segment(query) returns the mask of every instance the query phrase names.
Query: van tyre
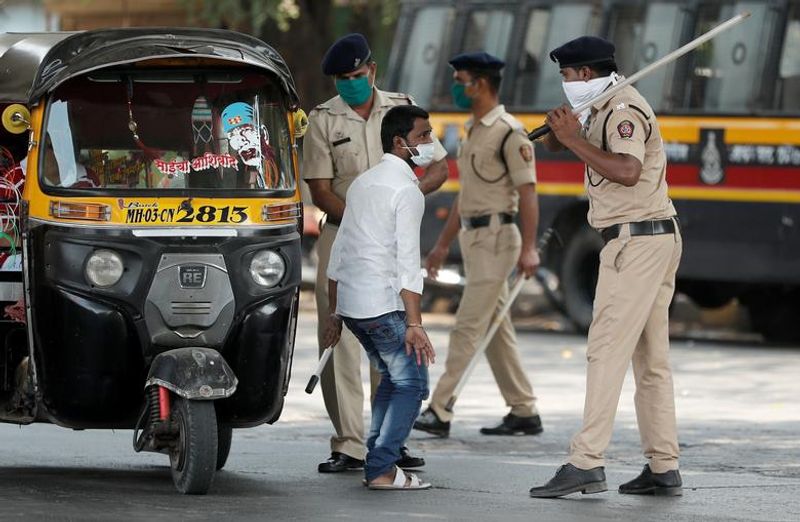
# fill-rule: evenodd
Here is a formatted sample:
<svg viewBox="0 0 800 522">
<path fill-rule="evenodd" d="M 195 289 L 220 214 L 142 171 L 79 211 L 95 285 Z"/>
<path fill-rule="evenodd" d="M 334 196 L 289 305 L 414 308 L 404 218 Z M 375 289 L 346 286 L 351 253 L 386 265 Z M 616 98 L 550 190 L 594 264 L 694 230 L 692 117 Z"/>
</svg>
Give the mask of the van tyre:
<svg viewBox="0 0 800 522">
<path fill-rule="evenodd" d="M 232 442 L 232 433 L 233 429 L 229 426 L 218 424 L 218 438 L 217 453 L 216 470 L 219 471 L 224 467 L 228 459 Z"/>
<path fill-rule="evenodd" d="M 762 334 L 767 341 L 784 344 L 794 344 L 800 342 L 800 327 L 797 322 L 800 315 L 800 288 L 769 288 L 754 292 L 749 295 L 742 296 L 742 300 L 749 312 L 753 329 Z"/>
<path fill-rule="evenodd" d="M 599 256 L 604 244 L 601 235 L 587 224 L 583 224 L 571 237 L 565 248 L 560 277 L 566 311 L 570 320 L 582 331 L 587 331 L 592 321 L 593 303 L 595 295 L 599 265 Z"/>
<path fill-rule="evenodd" d="M 214 404 L 210 401 L 193 401 L 172 395 L 174 399 L 170 418 L 178 427 L 178 439 L 169 452 L 173 481 L 178 491 L 185 494 L 205 494 L 209 490 L 215 474 L 218 457 L 218 429 Z"/>
</svg>

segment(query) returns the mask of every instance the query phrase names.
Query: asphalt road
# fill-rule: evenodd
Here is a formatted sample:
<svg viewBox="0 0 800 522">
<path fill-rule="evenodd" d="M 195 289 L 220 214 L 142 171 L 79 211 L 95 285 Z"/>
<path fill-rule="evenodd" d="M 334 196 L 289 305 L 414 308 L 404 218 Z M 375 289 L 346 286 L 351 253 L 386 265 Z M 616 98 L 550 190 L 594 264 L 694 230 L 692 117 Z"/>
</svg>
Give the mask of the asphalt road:
<svg viewBox="0 0 800 522">
<path fill-rule="evenodd" d="M 630 375 L 623 392 L 607 466 L 609 493 L 556 500 L 531 500 L 526 490 L 547 480 L 565 458 L 568 441 L 579 425 L 582 405 L 585 338 L 576 335 L 523 330 L 519 335 L 525 365 L 533 381 L 546 431 L 538 437 L 481 437 L 479 427 L 497 422 L 506 412 L 487 365 L 482 363 L 460 399 L 450 439 L 437 439 L 414 433 L 410 442 L 411 450 L 427 458 L 424 476 L 436 489 L 424 492 L 372 492 L 360 486 L 361 474 L 319 475 L 315 465 L 327 457 L 330 431 L 318 390 L 312 397 L 302 391 L 316 363 L 314 324 L 310 309 L 302 310 L 292 382 L 282 419 L 274 425 L 235 431 L 231 457 L 206 497 L 185 497 L 174 492 L 165 456 L 132 452 L 130 431 L 72 431 L 52 426 L 0 426 L 0 520 L 492 520 L 800 520 L 800 408 L 796 400 L 800 370 L 800 347 L 771 348 L 749 342 L 674 340 L 672 354 L 675 377 L 685 495 L 680 498 L 625 497 L 615 492 L 617 485 L 636 475 L 642 466 L 633 407 L 633 384 Z M 442 371 L 448 331 L 448 318 L 430 318 L 432 339 L 442 358 L 430 370 L 434 383 Z"/>
</svg>

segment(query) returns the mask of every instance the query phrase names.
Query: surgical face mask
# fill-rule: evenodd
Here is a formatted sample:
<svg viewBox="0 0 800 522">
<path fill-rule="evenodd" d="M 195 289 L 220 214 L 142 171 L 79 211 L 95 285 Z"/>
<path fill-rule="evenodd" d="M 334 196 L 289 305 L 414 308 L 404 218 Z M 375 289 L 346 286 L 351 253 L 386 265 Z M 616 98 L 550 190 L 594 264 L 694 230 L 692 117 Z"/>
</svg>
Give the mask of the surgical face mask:
<svg viewBox="0 0 800 522">
<path fill-rule="evenodd" d="M 416 165 L 420 167 L 426 167 L 432 163 L 434 159 L 435 149 L 435 145 L 432 141 L 431 143 L 421 143 L 411 147 L 405 146 L 404 148 L 411 153 L 411 161 Z M 417 153 L 415 156 L 413 149 L 416 149 Z"/>
<path fill-rule="evenodd" d="M 372 93 L 373 86 L 369 83 L 369 74 L 350 79 L 335 79 L 335 86 L 338 93 L 347 104 L 351 106 L 358 106 L 362 105 L 368 101 Z"/>
<path fill-rule="evenodd" d="M 562 82 L 562 87 L 569 102 L 572 107 L 576 108 L 591 100 L 602 93 L 609 85 L 617 83 L 618 76 L 613 72 L 610 76 L 597 78 L 587 81 L 580 81 Z M 586 109 L 581 113 L 580 118 L 581 123 L 584 124 L 590 113 L 590 109 Z"/>
<path fill-rule="evenodd" d="M 451 86 L 451 92 L 452 98 L 456 106 L 463 109 L 470 109 L 473 102 L 472 98 L 468 97 L 465 91 L 468 84 L 461 83 L 457 82 L 453 82 Z"/>
</svg>

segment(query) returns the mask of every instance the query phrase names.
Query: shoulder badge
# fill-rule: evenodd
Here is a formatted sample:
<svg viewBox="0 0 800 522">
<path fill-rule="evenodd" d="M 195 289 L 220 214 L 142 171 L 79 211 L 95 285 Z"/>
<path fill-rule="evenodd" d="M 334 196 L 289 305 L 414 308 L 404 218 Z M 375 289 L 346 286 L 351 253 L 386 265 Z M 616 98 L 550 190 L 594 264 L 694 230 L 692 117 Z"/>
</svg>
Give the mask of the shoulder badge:
<svg viewBox="0 0 800 522">
<path fill-rule="evenodd" d="M 520 146 L 519 151 L 524 161 L 529 163 L 533 161 L 533 156 L 532 145 L 529 143 Z"/>
<path fill-rule="evenodd" d="M 624 120 L 618 124 L 617 129 L 619 134 L 621 138 L 630 138 L 633 136 L 635 127 L 633 123 L 629 120 Z"/>
</svg>

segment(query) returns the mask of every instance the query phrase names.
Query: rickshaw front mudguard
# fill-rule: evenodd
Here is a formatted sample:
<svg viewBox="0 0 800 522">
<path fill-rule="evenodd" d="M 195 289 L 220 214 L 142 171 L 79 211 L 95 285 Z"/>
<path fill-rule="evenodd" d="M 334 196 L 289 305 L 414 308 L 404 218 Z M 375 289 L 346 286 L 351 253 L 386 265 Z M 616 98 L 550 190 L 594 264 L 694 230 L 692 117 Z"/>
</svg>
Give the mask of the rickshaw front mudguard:
<svg viewBox="0 0 800 522">
<path fill-rule="evenodd" d="M 236 390 L 238 380 L 233 371 L 219 352 L 213 349 L 201 347 L 171 349 L 157 355 L 153 361 L 145 384 L 145 388 L 156 385 L 166 388 L 181 397 L 190 400 L 212 400 L 230 397 Z"/>
</svg>

